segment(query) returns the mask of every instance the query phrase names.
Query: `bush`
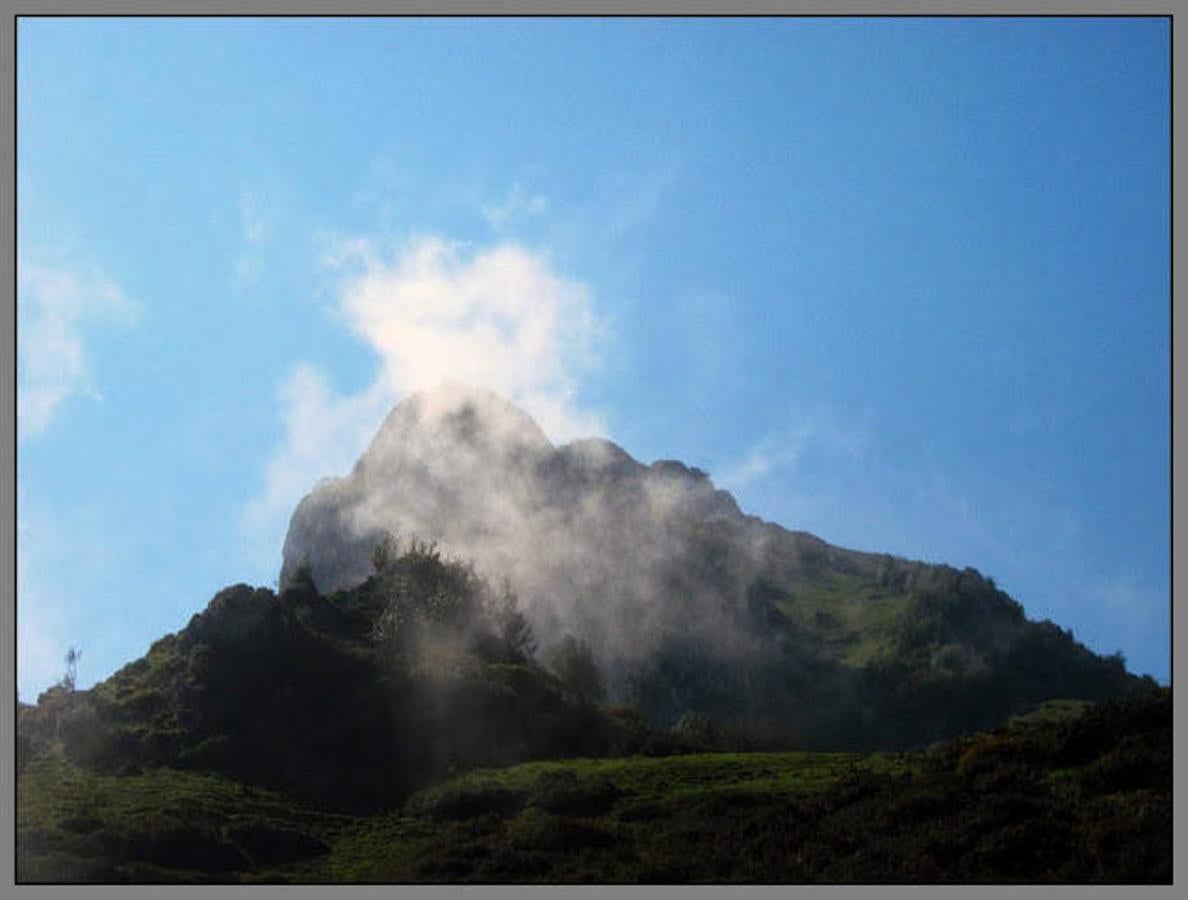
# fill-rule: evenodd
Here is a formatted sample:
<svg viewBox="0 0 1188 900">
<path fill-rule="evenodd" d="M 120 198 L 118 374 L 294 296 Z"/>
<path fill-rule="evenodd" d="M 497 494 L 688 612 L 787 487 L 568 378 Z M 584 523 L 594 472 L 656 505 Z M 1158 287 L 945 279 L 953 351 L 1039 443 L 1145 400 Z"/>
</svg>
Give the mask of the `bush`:
<svg viewBox="0 0 1188 900">
<path fill-rule="evenodd" d="M 505 815 L 518 810 L 524 805 L 525 797 L 523 792 L 495 786 L 479 787 L 452 788 L 422 796 L 412 802 L 411 809 L 438 819 L 456 820 L 473 818 L 485 815 Z"/>
<path fill-rule="evenodd" d="M 319 839 L 296 829 L 263 822 L 253 822 L 228 828 L 227 835 L 232 841 L 248 854 L 257 866 L 270 866 L 315 857 L 329 852 L 329 846 Z"/>
<path fill-rule="evenodd" d="M 373 549 L 371 560 L 376 574 L 385 574 L 395 562 L 399 555 L 399 546 L 397 538 L 389 531 L 385 531 Z"/>
<path fill-rule="evenodd" d="M 682 715 L 673 728 L 673 733 L 679 737 L 706 748 L 717 748 L 723 745 L 723 732 L 712 718 L 703 713 L 690 711 Z"/>
<path fill-rule="evenodd" d="M 567 634 L 550 652 L 547 661 L 547 665 L 560 681 L 575 693 L 584 698 L 599 701 L 605 698 L 605 685 L 602 673 L 595 660 L 592 652 L 587 643 Z"/>
<path fill-rule="evenodd" d="M 221 873 L 247 869 L 251 865 L 239 849 L 206 830 L 194 827 L 172 816 L 154 815 L 138 822 L 138 830 L 124 839 L 127 855 L 132 858 L 164 867 Z"/>
<path fill-rule="evenodd" d="M 620 794 L 619 790 L 605 777 L 582 782 L 570 771 L 544 772 L 536 780 L 528 796 L 528 804 L 554 813 L 570 815 L 599 815 L 609 809 Z"/>
</svg>

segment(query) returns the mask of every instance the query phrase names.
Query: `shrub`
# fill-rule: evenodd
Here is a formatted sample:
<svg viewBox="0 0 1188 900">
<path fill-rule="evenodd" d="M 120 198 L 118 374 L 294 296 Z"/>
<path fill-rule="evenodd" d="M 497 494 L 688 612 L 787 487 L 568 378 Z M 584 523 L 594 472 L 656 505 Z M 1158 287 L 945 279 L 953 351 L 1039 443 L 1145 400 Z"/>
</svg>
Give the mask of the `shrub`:
<svg viewBox="0 0 1188 900">
<path fill-rule="evenodd" d="M 532 659 L 536 650 L 536 642 L 531 625 L 518 607 L 517 598 L 506 583 L 491 613 L 495 626 L 497 635 L 502 642 L 507 653 L 512 661 L 527 661 Z"/>
<path fill-rule="evenodd" d="M 268 866 L 312 858 L 329 852 L 329 846 L 319 839 L 296 829 L 263 822 L 253 822 L 234 826 L 227 831 L 227 837 L 248 854 L 257 866 Z"/>
<path fill-rule="evenodd" d="M 704 713 L 689 711 L 682 715 L 673 728 L 673 733 L 677 736 L 689 741 L 707 748 L 715 748 L 721 746 L 723 741 L 723 733 L 721 729 L 713 719 Z"/>
<path fill-rule="evenodd" d="M 374 570 L 378 574 L 383 574 L 389 570 L 399 556 L 399 544 L 397 538 L 389 531 L 385 531 L 373 549 L 371 559 Z"/>
<path fill-rule="evenodd" d="M 251 865 L 239 849 L 206 830 L 198 828 L 171 816 L 154 815 L 139 821 L 137 831 L 125 837 L 125 845 L 128 856 L 145 862 L 167 867 L 212 872 L 228 872 L 247 869 Z"/>
<path fill-rule="evenodd" d="M 587 644 L 571 635 L 567 635 L 549 653 L 547 663 L 550 669 L 562 683 L 579 696 L 592 700 L 602 700 L 605 696 L 605 685 L 602 673 L 595 660 L 592 652 Z"/>
<path fill-rule="evenodd" d="M 422 796 L 412 802 L 411 809 L 416 812 L 422 812 L 434 818 L 452 820 L 468 819 L 486 815 L 505 815 L 521 808 L 526 800 L 523 792 L 495 786 L 450 788 Z"/>
<path fill-rule="evenodd" d="M 581 781 L 570 771 L 544 772 L 536 779 L 528 796 L 528 804 L 554 813 L 570 815 L 598 815 L 609 809 L 621 793 L 608 779 L 602 778 Z"/>
</svg>

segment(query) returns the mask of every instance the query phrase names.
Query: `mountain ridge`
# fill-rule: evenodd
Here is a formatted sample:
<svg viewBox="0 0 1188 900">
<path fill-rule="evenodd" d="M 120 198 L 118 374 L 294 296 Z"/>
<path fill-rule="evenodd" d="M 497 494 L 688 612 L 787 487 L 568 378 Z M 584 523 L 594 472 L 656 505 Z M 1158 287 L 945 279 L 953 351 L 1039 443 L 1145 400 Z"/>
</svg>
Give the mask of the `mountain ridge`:
<svg viewBox="0 0 1188 900">
<path fill-rule="evenodd" d="M 528 431 L 498 398 L 461 415 L 448 405 L 393 412 L 355 478 L 324 482 L 304 501 L 318 514 L 301 524 L 321 566 L 364 569 L 362 580 L 337 590 L 317 584 L 314 566 L 295 562 L 277 591 L 240 583 L 222 590 L 183 628 L 87 691 L 66 680 L 17 710 L 17 777 L 63 764 L 116 784 L 160 784 L 160 773 L 209 773 L 229 784 L 273 789 L 318 808 L 366 815 L 396 808 L 420 790 L 482 767 L 506 767 L 533 760 L 660 756 L 715 751 L 925 752 L 933 744 L 992 729 L 1051 700 L 1148 702 L 1157 685 L 1127 673 L 1121 658 L 1100 658 L 1051 621 L 1028 621 L 1021 605 L 978 572 L 840 548 L 745 514 L 705 473 L 672 460 L 643 465 L 605 439 L 556 446 Z M 150 824 L 144 846 L 114 849 L 168 861 L 216 852 L 212 843 L 169 837 L 183 828 Z M 468 541 L 478 560 L 407 527 L 395 536 L 383 517 L 394 501 L 403 515 L 431 517 L 453 541 Z M 264 852 L 306 852 L 270 827 L 236 846 L 262 842 Z M 515 798 L 501 790 L 476 800 L 464 791 L 455 805 L 482 810 Z M 503 431 L 482 428 L 482 410 L 502 417 Z M 1001 739 L 992 735 L 973 744 L 995 754 Z M 22 840 L 35 849 L 42 837 L 27 829 Z M 511 562 L 505 582 L 490 563 Z M 1120 758 L 1119 778 L 1138 769 Z"/>
<path fill-rule="evenodd" d="M 702 470 L 673 459 L 644 464 L 606 438 L 587 438 L 555 447 L 522 409 L 490 392 L 457 388 L 414 395 L 395 407 L 349 476 L 316 487 L 296 507 L 285 542 L 282 585 L 302 566 L 322 590 L 344 590 L 368 577 L 372 547 L 387 534 L 415 535 L 473 563 L 482 574 L 515 590 L 544 648 L 573 636 L 588 644 L 605 672 L 611 699 L 642 706 L 656 726 L 669 726 L 687 711 L 728 718 L 752 714 L 789 723 L 813 744 L 838 738 L 841 716 L 850 742 L 865 743 L 863 723 L 889 716 L 887 691 L 869 682 L 887 678 L 930 679 L 943 696 L 932 711 L 918 698 L 905 720 L 936 739 L 1017 711 L 1024 704 L 1063 694 L 1087 698 L 1123 691 L 1133 680 L 1115 661 L 1098 657 L 1053 623 L 1027 621 L 1020 605 L 979 572 L 831 545 L 818 537 L 749 515 Z M 1027 677 L 990 704 L 994 712 L 968 718 L 960 713 L 962 690 L 986 695 Z M 759 699 L 755 683 L 766 685 L 771 697 Z"/>
</svg>

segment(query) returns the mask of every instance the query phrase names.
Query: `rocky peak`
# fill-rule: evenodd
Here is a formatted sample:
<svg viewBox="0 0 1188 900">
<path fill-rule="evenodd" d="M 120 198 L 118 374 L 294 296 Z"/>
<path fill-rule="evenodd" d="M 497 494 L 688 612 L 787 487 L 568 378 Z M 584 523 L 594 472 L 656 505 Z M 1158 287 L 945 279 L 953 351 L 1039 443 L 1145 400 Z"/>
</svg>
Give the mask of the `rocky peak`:
<svg viewBox="0 0 1188 900">
<path fill-rule="evenodd" d="M 320 483 L 296 508 L 286 540 L 282 584 L 306 561 L 319 587 L 326 591 L 351 586 L 369 575 L 371 549 L 385 531 L 437 541 L 446 551 L 471 559 L 494 578 L 519 574 L 527 583 L 547 569 L 548 591 L 561 590 L 575 579 L 590 578 L 591 558 L 603 560 L 667 540 L 664 535 L 678 518 L 716 519 L 742 516 L 731 496 L 715 488 L 705 472 L 668 459 L 646 466 L 608 439 L 588 438 L 555 448 L 531 416 L 513 404 L 486 390 L 451 385 L 414 394 L 394 408 L 349 477 Z"/>
<path fill-rule="evenodd" d="M 490 391 L 446 383 L 436 389 L 414 393 L 393 408 L 360 461 L 365 468 L 383 467 L 386 462 L 411 456 L 477 454 L 490 461 L 528 455 L 537 456 L 553 450 L 552 444 L 534 420 L 518 407 Z"/>
</svg>

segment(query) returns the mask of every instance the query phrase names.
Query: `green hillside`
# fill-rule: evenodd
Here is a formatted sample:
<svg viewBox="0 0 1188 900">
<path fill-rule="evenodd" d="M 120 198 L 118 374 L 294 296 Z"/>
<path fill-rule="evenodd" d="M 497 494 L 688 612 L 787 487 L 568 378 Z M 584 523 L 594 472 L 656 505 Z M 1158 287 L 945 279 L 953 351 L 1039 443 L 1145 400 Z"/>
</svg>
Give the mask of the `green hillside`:
<svg viewBox="0 0 1188 900">
<path fill-rule="evenodd" d="M 377 545 L 372 576 L 358 587 L 324 597 L 302 571 L 281 593 L 239 585 L 223 590 L 186 627 L 90 690 L 75 690 L 68 679 L 17 711 L 17 877 L 22 881 L 561 881 L 1166 880 L 1170 872 L 1171 694 L 1090 653 L 1055 626 L 1026 622 L 1019 607 L 975 573 L 882 560 L 832 560 L 783 589 L 758 581 L 746 609 L 783 654 L 732 667 L 676 636 L 634 673 L 635 706 L 606 704 L 602 675 L 588 647 L 576 638 L 538 655 L 531 627 L 510 591 L 493 589 L 469 566 L 417 541 Z"/>
<path fill-rule="evenodd" d="M 1097 705 L 1051 705 L 1002 728 L 906 754 L 728 753 L 560 760 L 473 771 L 417 793 L 392 809 L 366 816 L 335 813 L 220 776 L 164 768 L 120 776 L 102 776 L 48 754 L 25 764 L 18 785 L 18 878 L 22 880 L 140 881 L 623 882 L 1168 882 L 1171 877 L 1171 694 L 1165 689 L 1143 697 Z"/>
</svg>

